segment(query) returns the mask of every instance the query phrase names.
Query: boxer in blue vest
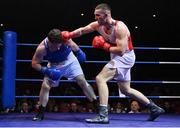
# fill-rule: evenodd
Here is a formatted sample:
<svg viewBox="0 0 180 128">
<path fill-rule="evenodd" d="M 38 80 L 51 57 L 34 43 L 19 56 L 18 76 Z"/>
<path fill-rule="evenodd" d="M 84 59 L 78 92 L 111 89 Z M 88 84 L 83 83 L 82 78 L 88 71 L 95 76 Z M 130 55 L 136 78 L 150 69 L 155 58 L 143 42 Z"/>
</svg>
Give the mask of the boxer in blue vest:
<svg viewBox="0 0 180 128">
<path fill-rule="evenodd" d="M 68 79 L 72 79 L 76 80 L 77 84 L 81 87 L 84 93 L 91 102 L 97 101 L 96 100 L 96 96 L 92 88 L 87 82 L 84 75 L 81 67 L 79 62 L 83 62 L 86 61 L 86 55 L 72 39 L 67 40 L 63 40 L 62 35 L 63 31 L 62 33 L 59 29 L 51 29 L 46 38 L 39 44 L 32 59 L 32 67 L 36 70 L 44 74 L 44 80 L 43 80 L 40 92 L 40 106 L 39 111 L 35 117 L 33 117 L 33 121 L 38 121 L 43 120 L 44 116 L 44 112 L 49 99 L 49 92 L 52 86 L 53 87 L 57 87 L 61 78 L 61 77 L 65 77 Z M 48 61 L 48 62 L 47 66 L 43 66 L 41 63 L 45 57 Z"/>
</svg>

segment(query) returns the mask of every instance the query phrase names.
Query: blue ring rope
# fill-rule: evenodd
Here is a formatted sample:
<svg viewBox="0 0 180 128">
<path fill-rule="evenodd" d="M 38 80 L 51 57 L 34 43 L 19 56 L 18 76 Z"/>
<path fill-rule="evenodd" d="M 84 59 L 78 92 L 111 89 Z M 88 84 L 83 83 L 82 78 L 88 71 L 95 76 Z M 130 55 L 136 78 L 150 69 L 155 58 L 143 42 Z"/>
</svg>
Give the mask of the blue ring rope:
<svg viewBox="0 0 180 128">
<path fill-rule="evenodd" d="M 136 61 L 135 64 L 157 64 L 155 65 L 160 64 L 180 64 L 180 62 L 165 62 L 151 61 Z M 93 63 L 104 64 L 108 62 L 109 61 L 85 61 L 85 63 Z M 22 60 L 18 59 L 18 60 L 15 61 L 17 62 L 30 62 L 33 60 Z M 47 62 L 45 59 L 43 62 Z"/>
<path fill-rule="evenodd" d="M 143 50 L 180 50 L 180 48 L 172 48 L 158 47 L 134 47 L 134 49 Z M 23 43 L 17 43 L 17 46 L 37 46 L 40 44 Z M 92 46 L 84 45 L 80 45 L 81 48 L 94 48 Z"/>
<path fill-rule="evenodd" d="M 131 81 L 131 83 L 155 83 L 159 84 L 164 83 L 168 83 L 164 81 Z M 32 81 L 41 82 L 44 80 L 40 79 L 16 79 L 16 81 Z M 74 80 L 60 80 L 60 82 L 77 82 Z M 87 82 L 93 83 L 97 82 L 94 80 L 87 80 Z M 175 82 L 180 83 L 180 81 L 175 81 L 177 82 L 173 81 L 167 81 L 170 83 L 177 83 Z M 117 81 L 112 80 L 110 81 L 108 82 L 110 83 L 117 83 Z"/>
<path fill-rule="evenodd" d="M 151 84 L 149 83 L 158 84 L 180 84 L 180 81 L 131 81 L 131 83 L 136 83 L 134 84 L 139 83 L 144 83 Z M 31 82 L 41 82 L 44 80 L 42 79 L 30 79 L 18 78 L 20 79 L 16 79 L 16 81 L 20 81 Z M 71 82 L 77 82 L 74 80 L 60 80 L 60 82 L 64 83 Z M 94 80 L 87 80 L 87 82 L 93 83 L 97 82 Z M 107 83 L 117 83 L 117 81 L 112 80 Z M 1 78 L 0 78 L 1 81 L 3 79 Z"/>
<path fill-rule="evenodd" d="M 88 97 L 84 96 L 49 96 L 49 98 L 65 98 L 69 99 L 78 98 L 83 98 L 83 99 Z M 172 98 L 179 99 L 180 97 L 180 96 L 148 96 L 146 97 L 151 99 L 155 98 L 153 99 L 166 98 Z M 39 98 L 39 96 L 16 96 L 16 98 Z M 112 99 L 121 98 L 125 98 L 126 99 L 131 97 L 126 96 L 122 97 L 118 96 L 110 96 L 108 97 Z"/>
</svg>

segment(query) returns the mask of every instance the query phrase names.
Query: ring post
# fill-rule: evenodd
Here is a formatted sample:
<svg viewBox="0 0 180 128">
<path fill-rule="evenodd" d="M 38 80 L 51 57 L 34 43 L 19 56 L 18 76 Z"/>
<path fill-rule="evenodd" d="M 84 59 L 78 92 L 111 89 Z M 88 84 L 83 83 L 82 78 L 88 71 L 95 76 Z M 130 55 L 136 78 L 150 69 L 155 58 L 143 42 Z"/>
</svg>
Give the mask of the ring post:
<svg viewBox="0 0 180 128">
<path fill-rule="evenodd" d="M 15 88 L 16 70 L 16 50 L 17 36 L 16 32 L 9 31 L 5 31 L 3 34 L 3 65 L 2 88 L 2 108 L 4 109 L 9 108 L 13 108 L 15 104 Z"/>
</svg>

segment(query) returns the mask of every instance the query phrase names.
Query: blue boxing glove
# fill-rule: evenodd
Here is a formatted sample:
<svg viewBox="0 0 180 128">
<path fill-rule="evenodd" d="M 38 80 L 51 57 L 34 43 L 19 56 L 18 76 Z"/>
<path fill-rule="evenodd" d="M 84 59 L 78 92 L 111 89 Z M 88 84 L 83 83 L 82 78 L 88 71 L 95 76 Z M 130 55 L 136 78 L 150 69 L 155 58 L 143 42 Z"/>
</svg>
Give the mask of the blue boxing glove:
<svg viewBox="0 0 180 128">
<path fill-rule="evenodd" d="M 42 67 L 41 70 L 41 72 L 45 75 L 47 75 L 50 79 L 54 80 L 58 80 L 60 78 L 61 74 L 60 70 L 59 70 L 54 67 L 49 67 L 51 68 L 46 67 Z"/>
<path fill-rule="evenodd" d="M 82 63 L 86 61 L 86 54 L 79 48 L 77 52 L 76 50 L 76 56 L 80 63 L 81 62 Z"/>
</svg>

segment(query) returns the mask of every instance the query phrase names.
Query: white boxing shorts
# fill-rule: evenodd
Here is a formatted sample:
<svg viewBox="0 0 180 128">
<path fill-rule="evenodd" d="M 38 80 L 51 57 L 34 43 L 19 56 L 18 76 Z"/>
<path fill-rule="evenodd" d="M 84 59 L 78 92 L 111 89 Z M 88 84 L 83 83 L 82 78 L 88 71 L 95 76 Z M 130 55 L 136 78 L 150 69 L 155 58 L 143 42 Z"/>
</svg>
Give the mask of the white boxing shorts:
<svg viewBox="0 0 180 128">
<path fill-rule="evenodd" d="M 63 76 L 64 77 L 70 80 L 75 78 L 76 77 L 80 75 L 83 75 L 83 72 L 79 62 L 76 57 L 75 57 L 73 53 L 71 53 L 67 61 L 69 62 L 61 62 L 60 64 L 56 65 L 48 64 L 48 67 L 54 66 L 58 67 L 56 68 L 59 69 L 62 73 L 59 79 L 55 81 L 53 80 L 52 80 L 46 76 L 45 75 L 44 80 L 47 80 L 51 82 L 51 87 L 58 87 L 59 85 L 60 80 Z"/>
<path fill-rule="evenodd" d="M 115 75 L 114 79 L 118 81 L 130 81 L 131 79 L 131 75 L 130 73 L 131 69 L 135 62 L 135 55 L 134 50 L 132 50 L 128 52 L 125 52 L 123 56 L 121 56 L 114 54 L 111 53 L 111 61 L 110 61 L 104 66 L 110 69 L 116 68 L 117 70 L 116 74 Z"/>
</svg>

